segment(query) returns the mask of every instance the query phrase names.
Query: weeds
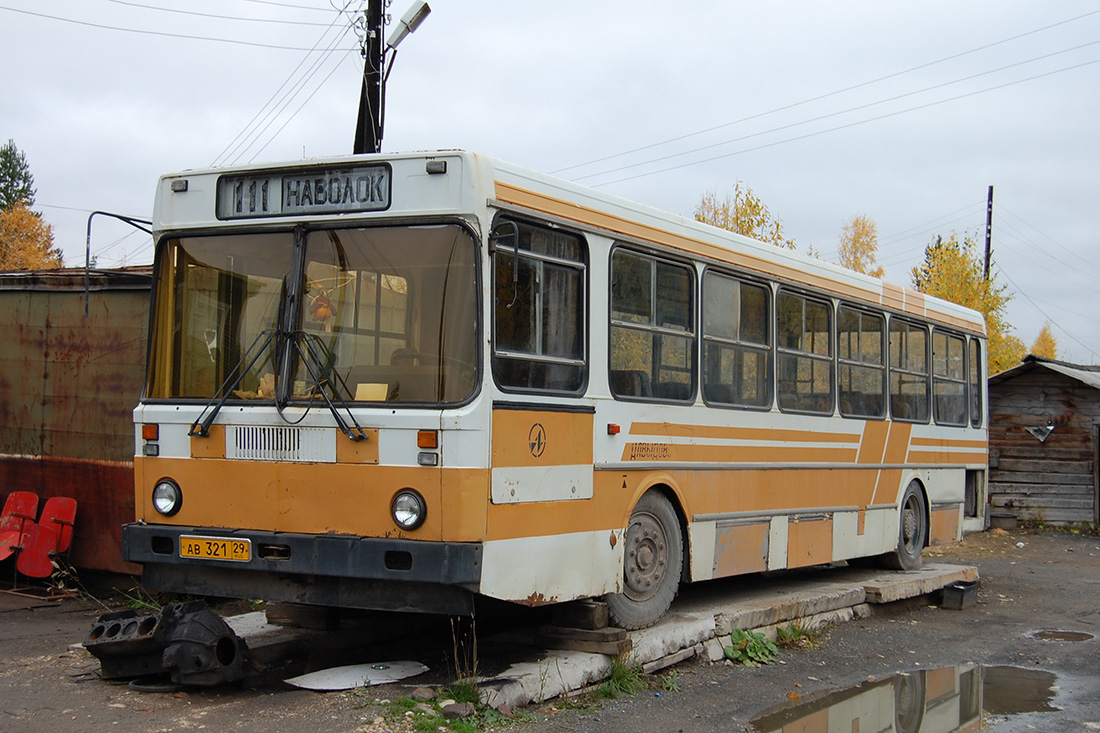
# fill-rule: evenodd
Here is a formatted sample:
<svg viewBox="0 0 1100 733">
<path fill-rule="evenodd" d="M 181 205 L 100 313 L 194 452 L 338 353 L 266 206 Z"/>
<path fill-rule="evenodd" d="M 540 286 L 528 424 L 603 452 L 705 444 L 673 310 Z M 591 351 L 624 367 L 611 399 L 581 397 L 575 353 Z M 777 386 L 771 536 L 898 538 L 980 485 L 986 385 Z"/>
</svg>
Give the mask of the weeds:
<svg viewBox="0 0 1100 733">
<path fill-rule="evenodd" d="M 726 658 L 749 667 L 753 667 L 771 663 L 779 651 L 777 645 L 766 638 L 763 633 L 736 629 L 731 632 L 731 644 L 723 649 Z"/>
<path fill-rule="evenodd" d="M 608 677 L 597 689 L 598 697 L 606 699 L 616 699 L 623 696 L 632 696 L 648 687 L 641 665 L 637 663 L 630 663 L 624 655 L 612 659 Z"/>
<path fill-rule="evenodd" d="M 475 619 L 471 616 L 469 629 L 461 633 L 454 617 L 451 622 L 455 679 L 451 686 L 444 692 L 458 703 L 467 703 L 477 706 L 481 704 L 481 693 L 478 681 L 478 657 Z"/>
<path fill-rule="evenodd" d="M 779 648 L 790 649 L 802 649 L 806 650 L 819 648 L 821 640 L 820 630 L 792 623 L 786 627 L 777 627 L 776 632 L 777 637 L 776 644 Z"/>
<path fill-rule="evenodd" d="M 671 670 L 660 676 L 659 683 L 662 690 L 669 692 L 680 692 L 681 690 L 679 682 L 679 673 L 675 670 Z"/>
</svg>

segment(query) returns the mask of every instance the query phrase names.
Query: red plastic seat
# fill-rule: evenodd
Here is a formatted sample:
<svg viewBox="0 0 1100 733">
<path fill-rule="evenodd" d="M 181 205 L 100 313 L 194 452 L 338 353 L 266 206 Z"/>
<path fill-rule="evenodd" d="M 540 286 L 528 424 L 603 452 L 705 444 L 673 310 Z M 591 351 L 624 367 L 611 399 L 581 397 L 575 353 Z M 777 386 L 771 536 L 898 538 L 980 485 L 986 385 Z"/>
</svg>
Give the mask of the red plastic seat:
<svg viewBox="0 0 1100 733">
<path fill-rule="evenodd" d="M 45 503 L 38 524 L 51 529 L 55 532 L 57 539 L 56 547 L 52 551 L 60 555 L 66 553 L 71 546 L 77 503 L 74 499 L 66 497 L 49 497 Z"/>
<path fill-rule="evenodd" d="M 54 572 L 53 557 L 59 538 L 57 533 L 52 527 L 35 523 L 27 523 L 23 533 L 21 547 L 16 564 L 16 570 L 23 575 L 35 578 L 49 578 Z"/>
<path fill-rule="evenodd" d="M 22 544 L 23 535 L 26 528 L 35 522 L 38 506 L 38 496 L 32 492 L 20 491 L 13 491 L 8 495 L 3 509 L 0 513 L 0 560 L 4 560 L 14 553 Z"/>
</svg>

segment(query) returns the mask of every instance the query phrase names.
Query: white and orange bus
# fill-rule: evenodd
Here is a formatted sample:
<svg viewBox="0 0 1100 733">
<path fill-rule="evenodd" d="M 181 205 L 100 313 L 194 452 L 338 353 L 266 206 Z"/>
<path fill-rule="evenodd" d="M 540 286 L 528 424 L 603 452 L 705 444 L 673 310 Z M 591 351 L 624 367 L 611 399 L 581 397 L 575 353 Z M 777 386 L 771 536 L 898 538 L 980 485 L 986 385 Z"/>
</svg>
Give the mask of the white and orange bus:
<svg viewBox="0 0 1100 733">
<path fill-rule="evenodd" d="M 468 614 L 476 594 L 534 606 L 604 595 L 616 623 L 631 629 L 651 624 L 666 610 L 682 582 L 879 556 L 900 568 L 915 568 L 926 545 L 953 541 L 984 524 L 987 454 L 984 323 L 978 313 L 829 264 L 479 155 L 451 152 L 357 156 L 287 164 L 189 171 L 161 178 L 154 203 L 156 255 L 147 386 L 136 411 L 136 521 L 124 527 L 124 557 L 142 565 L 147 589 L 361 608 Z"/>
</svg>

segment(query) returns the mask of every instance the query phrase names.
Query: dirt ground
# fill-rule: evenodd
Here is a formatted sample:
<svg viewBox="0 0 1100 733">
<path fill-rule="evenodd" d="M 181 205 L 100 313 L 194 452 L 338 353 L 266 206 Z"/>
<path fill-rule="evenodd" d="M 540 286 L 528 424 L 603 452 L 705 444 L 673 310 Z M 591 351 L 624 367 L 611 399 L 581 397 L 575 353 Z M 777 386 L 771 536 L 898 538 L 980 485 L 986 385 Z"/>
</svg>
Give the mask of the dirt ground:
<svg viewBox="0 0 1100 733">
<path fill-rule="evenodd" d="M 1076 631 L 1100 636 L 1100 538 L 1066 533 L 1017 531 L 974 534 L 960 544 L 926 551 L 928 560 L 977 564 L 982 581 L 977 606 L 959 612 L 938 607 L 933 596 L 877 607 L 870 618 L 841 625 L 822 634 L 817 649 L 781 651 L 776 664 L 754 668 L 692 660 L 645 679 L 649 687 L 633 695 L 607 701 L 591 695 L 549 702 L 516 712 L 513 721 L 494 714 L 455 725 L 460 731 L 486 727 L 536 731 L 679 731 L 754 730 L 748 723 L 761 713 L 889 675 L 968 663 L 989 666 L 1009 665 L 1056 674 L 1051 711 L 987 719 L 995 730 L 1079 731 L 1100 729 L 1100 638 L 1076 642 L 1039 640 L 1034 632 L 1045 630 Z M 248 689 L 237 685 L 159 693 L 141 692 L 97 678 L 98 662 L 79 646 L 103 608 L 87 600 L 73 599 L 42 607 L 20 608 L 25 602 L 0 597 L 0 730 L 68 732 L 104 728 L 125 731 L 229 730 L 277 732 L 308 729 L 330 731 L 435 730 L 438 722 L 394 702 L 425 682 L 436 687 L 446 682 L 454 641 L 439 622 L 414 631 L 416 651 L 435 672 L 430 678 L 363 690 L 323 693 L 299 690 L 272 678 Z M 492 666 L 494 651 L 483 650 L 483 663 Z M 491 635 L 482 619 L 477 635 Z M 396 649 L 380 647 L 379 658 Z M 721 581 L 736 589 L 736 579 Z"/>
</svg>

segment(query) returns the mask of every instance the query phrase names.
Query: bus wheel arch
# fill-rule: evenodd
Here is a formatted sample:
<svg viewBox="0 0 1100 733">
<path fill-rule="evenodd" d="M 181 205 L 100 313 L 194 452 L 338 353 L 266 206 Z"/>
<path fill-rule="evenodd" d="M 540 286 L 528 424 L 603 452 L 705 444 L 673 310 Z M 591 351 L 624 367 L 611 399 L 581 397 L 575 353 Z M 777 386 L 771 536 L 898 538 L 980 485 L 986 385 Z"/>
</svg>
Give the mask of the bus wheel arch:
<svg viewBox="0 0 1100 733">
<path fill-rule="evenodd" d="M 666 487 L 653 486 L 649 488 L 634 505 L 624 536 L 622 592 L 604 596 L 612 621 L 618 626 L 628 629 L 644 628 L 656 622 L 670 606 L 677 593 L 684 571 L 684 526 L 675 495 Z"/>
<path fill-rule="evenodd" d="M 914 570 L 920 568 L 922 563 L 922 552 L 928 541 L 929 535 L 930 518 L 928 500 L 924 485 L 919 479 L 914 478 L 906 486 L 898 503 L 898 543 L 895 551 L 882 556 L 885 565 L 890 568 L 900 570 Z"/>
</svg>

